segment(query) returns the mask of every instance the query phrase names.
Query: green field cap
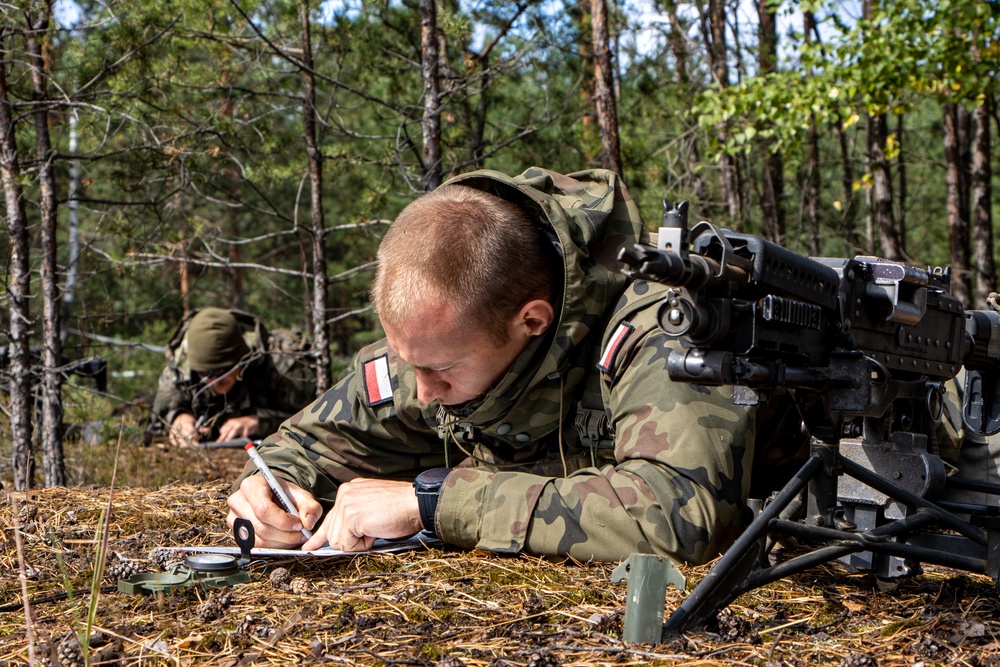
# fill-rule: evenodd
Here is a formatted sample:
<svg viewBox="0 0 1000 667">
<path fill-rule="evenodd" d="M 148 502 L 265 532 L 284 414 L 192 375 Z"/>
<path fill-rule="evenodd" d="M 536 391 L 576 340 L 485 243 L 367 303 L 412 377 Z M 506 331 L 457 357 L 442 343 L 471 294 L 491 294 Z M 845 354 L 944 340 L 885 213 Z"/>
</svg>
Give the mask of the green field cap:
<svg viewBox="0 0 1000 667">
<path fill-rule="evenodd" d="M 244 339 L 239 325 L 233 315 L 224 309 L 216 308 L 205 308 L 197 313 L 192 320 L 187 334 L 189 367 L 195 371 L 207 371 L 228 366 L 235 366 L 250 351 Z"/>
</svg>

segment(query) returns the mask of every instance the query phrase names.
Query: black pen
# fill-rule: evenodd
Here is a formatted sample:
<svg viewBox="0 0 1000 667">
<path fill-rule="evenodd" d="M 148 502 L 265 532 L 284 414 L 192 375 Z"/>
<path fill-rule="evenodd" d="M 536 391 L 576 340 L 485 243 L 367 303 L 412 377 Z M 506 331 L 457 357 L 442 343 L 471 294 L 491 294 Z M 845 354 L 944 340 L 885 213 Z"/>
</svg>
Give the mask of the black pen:
<svg viewBox="0 0 1000 667">
<path fill-rule="evenodd" d="M 252 441 L 243 446 L 251 459 L 263 476 L 285 510 L 289 513 L 298 517 L 298 512 L 296 507 L 286 493 L 264 460 L 260 455 Z M 312 537 L 312 532 L 304 527 L 304 521 L 301 532 L 307 539 Z"/>
</svg>

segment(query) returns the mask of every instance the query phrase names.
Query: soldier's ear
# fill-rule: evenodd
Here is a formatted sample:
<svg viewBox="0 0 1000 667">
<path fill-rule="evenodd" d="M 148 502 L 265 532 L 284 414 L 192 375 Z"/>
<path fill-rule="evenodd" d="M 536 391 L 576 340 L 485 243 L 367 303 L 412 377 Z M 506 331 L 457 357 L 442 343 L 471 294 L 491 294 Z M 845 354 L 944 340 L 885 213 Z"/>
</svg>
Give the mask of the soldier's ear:
<svg viewBox="0 0 1000 667">
<path fill-rule="evenodd" d="M 542 335 L 549 327 L 555 319 L 554 307 L 547 300 L 536 299 L 526 303 L 518 312 L 514 322 L 515 334 L 519 333 L 528 337 Z"/>
</svg>

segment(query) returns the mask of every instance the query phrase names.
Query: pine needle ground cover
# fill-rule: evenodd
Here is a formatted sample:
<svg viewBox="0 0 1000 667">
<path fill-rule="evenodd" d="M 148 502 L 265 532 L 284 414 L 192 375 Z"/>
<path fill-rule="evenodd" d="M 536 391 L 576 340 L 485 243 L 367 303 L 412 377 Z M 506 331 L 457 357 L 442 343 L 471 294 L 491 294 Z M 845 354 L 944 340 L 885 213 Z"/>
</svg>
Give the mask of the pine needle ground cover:
<svg viewBox="0 0 1000 667">
<path fill-rule="evenodd" d="M 721 614 L 715 627 L 659 646 L 626 644 L 621 641 L 626 585 L 611 583 L 612 564 L 552 562 L 532 557 L 503 557 L 444 548 L 390 555 L 369 555 L 340 559 L 274 559 L 253 564 L 254 582 L 212 590 L 185 588 L 164 596 L 123 594 L 114 590 L 115 579 L 139 572 L 158 572 L 169 563 L 157 546 L 233 545 L 225 519 L 226 481 L 170 484 L 157 489 L 126 487 L 113 490 L 106 567 L 90 632 L 86 632 L 102 513 L 108 505 L 109 487 L 95 485 L 14 493 L 4 490 L 0 510 L 0 665 L 56 665 L 98 664 L 107 665 L 413 665 L 422 667 L 618 665 L 756 665 L 775 667 L 810 665 L 870 666 L 875 665 L 1000 665 L 1000 603 L 989 578 L 935 568 L 890 588 L 832 564 L 747 594 Z M 29 612 L 22 607 L 22 585 L 15 531 L 19 531 Z M 708 568 L 684 568 L 690 587 L 703 577 Z M 671 588 L 665 601 L 668 612 L 679 604 L 684 594 Z"/>
</svg>

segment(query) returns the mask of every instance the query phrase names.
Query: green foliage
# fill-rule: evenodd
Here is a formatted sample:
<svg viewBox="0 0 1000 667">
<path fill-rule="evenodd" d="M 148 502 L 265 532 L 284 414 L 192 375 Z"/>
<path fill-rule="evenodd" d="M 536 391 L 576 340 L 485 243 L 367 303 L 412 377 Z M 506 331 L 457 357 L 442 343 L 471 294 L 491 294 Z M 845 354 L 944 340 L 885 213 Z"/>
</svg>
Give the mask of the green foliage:
<svg viewBox="0 0 1000 667">
<path fill-rule="evenodd" d="M 80 24 L 51 35 L 52 124 L 60 202 L 59 263 L 68 267 L 70 155 L 79 159 L 80 274 L 68 326 L 85 332 L 162 346 L 186 308 L 231 304 L 258 314 L 271 326 L 311 327 L 310 183 L 303 135 L 300 4 L 281 0 L 225 0 L 80 4 Z M 762 225 L 759 172 L 768 151 L 784 156 L 789 246 L 807 248 L 803 214 L 806 133 L 813 122 L 820 133 L 823 252 L 836 255 L 852 252 L 841 227 L 850 198 L 859 213 L 866 190 L 864 117 L 870 113 L 903 114 L 908 135 L 889 144 L 889 159 L 908 161 L 908 248 L 918 262 L 947 262 L 939 109 L 942 100 L 974 105 L 994 93 L 1000 40 L 995 2 L 906 0 L 877 5 L 871 19 L 852 23 L 839 17 L 830 3 L 773 3 L 786 16 L 808 8 L 822 19 L 823 43 L 783 33 L 782 52 L 794 54 L 773 73 L 757 76 L 735 50 L 734 86 L 712 87 L 694 8 L 669 2 L 680 25 L 648 21 L 627 4 L 614 8 L 612 30 L 618 33 L 619 119 L 626 180 L 650 228 L 658 226 L 663 198 L 692 200 L 692 217 L 753 231 Z M 367 304 L 371 271 L 353 270 L 373 261 L 384 224 L 418 193 L 422 173 L 420 123 L 423 110 L 418 3 L 381 0 L 329 8 L 312 3 L 312 40 L 325 215 L 332 353 L 343 359 L 381 334 Z M 566 172 L 597 166 L 598 143 L 588 91 L 589 19 L 574 6 L 492 1 L 439 3 L 443 173 L 446 177 L 482 166 L 515 174 L 532 164 Z M 74 335 L 66 340 L 68 356 L 103 355 L 110 360 L 110 402 L 71 389 L 67 415 L 81 423 L 103 420 L 118 403 L 152 393 L 163 356 L 135 348 L 106 347 Z M 30 223 L 38 223 L 34 125 L 30 121 L 31 81 L 22 31 L 10 35 L 10 80 Z M 716 165 L 722 151 L 734 155 L 743 169 L 749 210 L 744 221 L 724 218 Z M 855 183 L 850 194 L 841 187 L 836 126 L 845 130 Z M 673 30 L 685 30 L 688 60 L 681 63 L 668 42 Z M 71 119 L 75 114 L 78 146 L 71 152 Z M 719 125 L 727 126 L 726 143 L 717 143 Z"/>
</svg>

